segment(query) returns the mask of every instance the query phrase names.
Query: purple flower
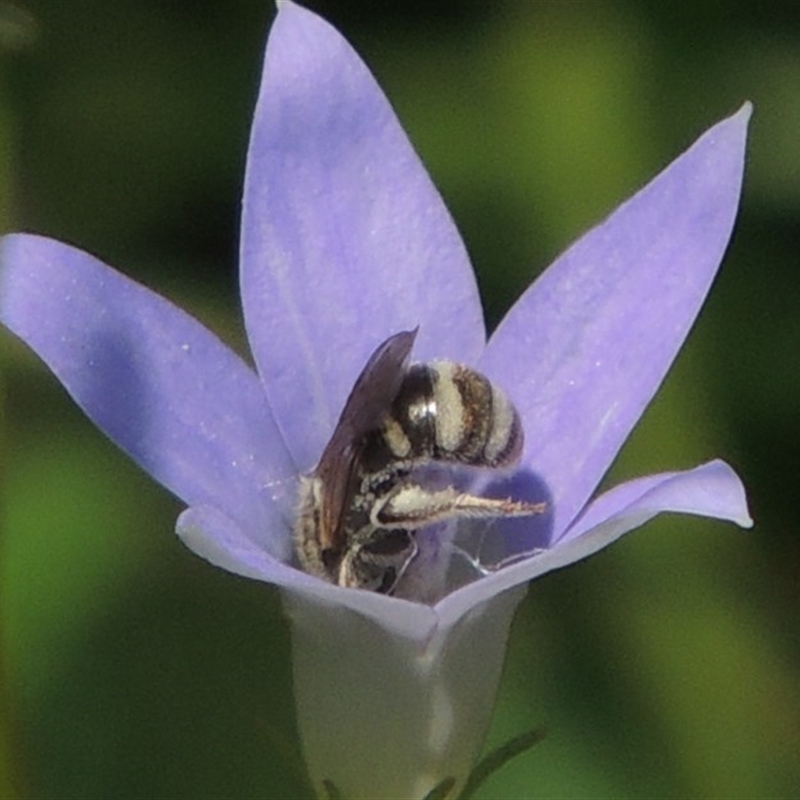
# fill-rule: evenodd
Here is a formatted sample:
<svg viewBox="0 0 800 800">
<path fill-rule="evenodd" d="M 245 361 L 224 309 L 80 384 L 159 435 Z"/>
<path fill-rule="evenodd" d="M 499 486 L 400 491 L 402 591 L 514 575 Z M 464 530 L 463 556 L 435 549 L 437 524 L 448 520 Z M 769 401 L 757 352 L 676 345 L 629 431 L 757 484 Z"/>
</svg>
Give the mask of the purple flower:
<svg viewBox="0 0 800 800">
<path fill-rule="evenodd" d="M 461 782 L 480 748 L 492 705 L 511 617 L 528 581 L 595 552 L 664 510 L 698 514 L 750 525 L 743 486 L 722 461 L 630 481 L 593 499 L 598 484 L 660 384 L 692 325 L 726 249 L 739 201 L 749 105 L 711 129 L 653 181 L 570 248 L 521 297 L 487 343 L 474 275 L 454 224 L 374 79 L 340 34 L 313 14 L 283 0 L 270 37 L 248 155 L 241 240 L 241 297 L 257 374 L 200 324 L 173 305 L 79 250 L 51 239 L 25 234 L 7 235 L 0 246 L 0 320 L 42 358 L 94 422 L 150 474 L 188 505 L 176 524 L 178 533 L 192 550 L 227 570 L 280 586 L 293 624 L 297 700 L 306 755 L 316 783 L 330 778 L 349 796 L 419 796 L 451 774 Z M 448 592 L 434 605 L 338 587 L 301 572 L 293 563 L 291 530 L 299 476 L 314 468 L 352 385 L 374 348 L 390 335 L 419 326 L 414 359 L 446 358 L 475 366 L 508 392 L 522 415 L 527 445 L 513 491 L 549 503 L 545 517 L 496 524 L 488 534 L 518 556 L 507 566 Z M 395 760 L 382 765 L 369 756 L 377 738 Z"/>
</svg>

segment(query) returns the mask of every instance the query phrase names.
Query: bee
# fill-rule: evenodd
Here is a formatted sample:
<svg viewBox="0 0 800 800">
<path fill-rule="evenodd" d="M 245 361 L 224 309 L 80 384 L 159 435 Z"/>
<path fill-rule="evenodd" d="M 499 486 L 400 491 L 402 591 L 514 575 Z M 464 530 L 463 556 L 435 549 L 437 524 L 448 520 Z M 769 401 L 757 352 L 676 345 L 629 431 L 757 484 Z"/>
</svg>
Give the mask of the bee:
<svg viewBox="0 0 800 800">
<path fill-rule="evenodd" d="M 395 333 L 375 350 L 353 386 L 337 424 L 316 468 L 301 481 L 298 513 L 294 534 L 298 560 L 304 570 L 337 585 L 391 594 L 418 551 L 414 535 L 421 528 L 459 518 L 491 518 L 532 515 L 543 512 L 546 504 L 486 498 L 458 491 L 454 486 L 431 489 L 420 476 L 420 467 L 433 464 L 460 465 L 489 468 L 508 468 L 519 462 L 524 440 L 520 416 L 506 395 L 481 374 L 465 366 L 447 361 L 408 365 L 417 330 Z"/>
</svg>

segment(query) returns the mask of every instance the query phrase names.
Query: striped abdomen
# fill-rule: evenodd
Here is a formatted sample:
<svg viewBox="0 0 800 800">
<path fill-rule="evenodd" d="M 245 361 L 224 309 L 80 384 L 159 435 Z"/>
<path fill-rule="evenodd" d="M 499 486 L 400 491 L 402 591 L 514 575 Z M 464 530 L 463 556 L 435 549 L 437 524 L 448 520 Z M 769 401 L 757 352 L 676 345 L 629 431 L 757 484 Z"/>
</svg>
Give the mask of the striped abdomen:
<svg viewBox="0 0 800 800">
<path fill-rule="evenodd" d="M 381 433 L 384 444 L 394 458 L 403 461 L 441 460 L 486 467 L 510 466 L 520 458 L 523 444 L 522 426 L 518 413 L 506 395 L 483 375 L 462 365 L 446 361 L 413 365 L 408 369 Z"/>
</svg>

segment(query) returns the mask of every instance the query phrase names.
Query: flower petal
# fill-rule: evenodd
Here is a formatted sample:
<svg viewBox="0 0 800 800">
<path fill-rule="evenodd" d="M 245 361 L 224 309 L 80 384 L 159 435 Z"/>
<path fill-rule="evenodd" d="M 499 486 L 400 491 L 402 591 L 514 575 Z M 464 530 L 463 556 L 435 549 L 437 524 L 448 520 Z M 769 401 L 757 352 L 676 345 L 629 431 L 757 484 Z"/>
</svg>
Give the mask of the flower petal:
<svg viewBox="0 0 800 800">
<path fill-rule="evenodd" d="M 584 505 L 659 386 L 688 333 L 713 280 L 731 234 L 741 188 L 746 130 L 751 108 L 748 104 L 732 117 L 713 127 L 658 177 L 562 255 L 519 300 L 490 340 L 481 368 L 511 392 L 524 419 L 527 442 L 525 464 L 544 480 L 553 496 L 554 532 L 558 537 Z"/>
<path fill-rule="evenodd" d="M 251 347 L 278 421 L 302 471 L 313 467 L 331 433 L 351 386 L 374 348 L 391 334 L 421 326 L 415 356 L 423 361 L 438 356 L 473 362 L 485 344 L 479 297 L 466 251 L 449 214 L 373 76 L 340 34 L 320 18 L 292 3 L 283 1 L 269 38 L 262 83 L 251 136 L 244 195 L 241 256 L 242 295 Z"/>
<path fill-rule="evenodd" d="M 181 513 L 176 524 L 176 533 L 193 552 L 216 566 L 235 574 L 256 580 L 279 584 L 310 581 L 311 577 L 297 571 L 285 563 L 292 556 L 289 536 L 280 538 L 284 548 L 270 552 L 247 536 L 243 529 L 218 509 L 210 506 L 192 506 Z"/>
<path fill-rule="evenodd" d="M 573 528 L 558 542 L 551 547 L 483 578 L 447 596 L 436 607 L 442 625 L 449 625 L 473 607 L 495 594 L 587 557 L 609 545 L 626 533 L 639 527 L 662 512 L 680 512 L 732 521 L 744 527 L 751 525 L 742 483 L 734 471 L 722 461 L 715 460 L 688 471 L 662 474 L 636 480 L 614 488 L 591 503 Z"/>
<path fill-rule="evenodd" d="M 609 520 L 646 508 L 659 512 L 665 510 L 699 515 L 733 522 L 742 527 L 749 528 L 753 523 L 748 511 L 745 491 L 740 479 L 730 466 L 723 461 L 716 459 L 689 471 L 666 473 L 633 480 L 616 487 L 595 499 L 555 546 L 560 546 L 577 539 Z"/>
<path fill-rule="evenodd" d="M 21 234 L 3 237 L 0 247 L 0 321 L 24 341 L 43 359 L 90 418 L 146 471 L 185 502 L 215 505 L 245 526 L 267 537 L 273 511 L 267 485 L 292 473 L 292 465 L 273 420 L 256 375 L 240 359 L 194 319 L 164 299 L 79 250 L 45 237 Z"/>
<path fill-rule="evenodd" d="M 320 607 L 351 612 L 377 623 L 391 635 L 423 644 L 436 628 L 436 617 L 432 609 L 428 606 L 371 592 L 335 586 L 289 565 L 289 553 L 274 552 L 270 554 L 253 542 L 246 532 L 227 516 L 212 507 L 195 506 L 181 513 L 177 525 L 177 533 L 191 550 L 214 565 L 245 577 L 275 584 L 299 598 L 297 602 L 308 601 Z"/>
</svg>

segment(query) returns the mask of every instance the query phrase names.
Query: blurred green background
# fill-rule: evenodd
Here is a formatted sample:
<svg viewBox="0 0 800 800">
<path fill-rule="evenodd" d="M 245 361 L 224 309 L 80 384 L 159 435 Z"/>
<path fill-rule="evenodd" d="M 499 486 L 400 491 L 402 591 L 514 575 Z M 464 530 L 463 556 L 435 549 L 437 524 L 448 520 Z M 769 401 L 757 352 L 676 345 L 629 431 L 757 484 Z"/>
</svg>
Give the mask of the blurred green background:
<svg viewBox="0 0 800 800">
<path fill-rule="evenodd" d="M 721 523 L 674 516 L 660 520 L 587 562 L 535 582 L 516 622 L 491 743 L 546 722 L 550 737 L 485 784 L 485 798 L 800 798 L 800 539 L 797 532 L 800 447 L 800 17 L 793 3 L 487 0 L 308 2 L 343 30 L 377 74 L 452 211 L 472 253 L 492 325 L 545 264 L 693 141 L 705 128 L 751 99 L 755 107 L 742 211 L 729 255 L 689 344 L 607 480 L 689 466 L 718 455 L 736 466 L 748 487 L 756 528 L 748 533 Z M 33 356 L 8 335 L 0 334 L 2 525 L 0 544 L 0 798 L 251 798 L 308 796 L 296 765 L 287 632 L 274 589 L 217 571 L 182 548 L 172 530 L 180 505 L 135 468 L 86 421 Z M 79 245 L 188 308 L 244 353 L 235 279 L 239 201 L 248 131 L 272 5 L 268 0 L 32 0 L 0 4 L 0 211 L 3 228 L 41 232 Z"/>
</svg>

